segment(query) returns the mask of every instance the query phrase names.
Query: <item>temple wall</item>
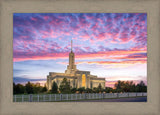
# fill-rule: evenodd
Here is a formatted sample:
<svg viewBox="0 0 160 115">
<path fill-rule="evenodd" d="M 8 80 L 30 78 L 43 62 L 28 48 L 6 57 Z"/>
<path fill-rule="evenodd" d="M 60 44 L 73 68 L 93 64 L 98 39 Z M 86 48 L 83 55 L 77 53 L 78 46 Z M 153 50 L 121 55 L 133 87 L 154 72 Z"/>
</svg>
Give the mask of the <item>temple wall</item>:
<svg viewBox="0 0 160 115">
<path fill-rule="evenodd" d="M 100 86 L 98 85 L 101 84 L 102 88 L 105 88 L 105 80 L 92 80 L 92 88 Z"/>
<path fill-rule="evenodd" d="M 46 86 L 47 84 L 47 89 L 50 90 L 51 90 L 53 82 L 55 81 L 57 84 L 59 89 L 61 83 L 65 77 L 68 79 L 66 80 L 71 82 L 70 83 L 70 84 L 72 88 L 77 86 L 77 80 L 73 79 L 73 76 L 68 76 L 72 78 L 68 78 L 66 76 L 61 76 L 61 78 L 55 77 L 53 78 L 52 76 L 48 76 Z M 57 75 L 59 75 L 58 73 Z M 61 73 L 61 75 L 62 75 L 62 74 Z"/>
<path fill-rule="evenodd" d="M 54 80 L 57 84 L 59 88 L 60 86 L 60 85 L 64 77 L 68 78 L 66 79 L 69 80 L 70 80 L 70 84 L 72 88 L 75 87 L 79 88 L 81 87 L 90 88 L 98 87 L 99 83 L 101 83 L 101 85 L 104 89 L 105 87 L 105 79 L 103 78 L 96 78 L 98 77 L 94 75 L 90 75 L 90 72 L 88 71 L 77 71 L 73 73 L 76 73 L 74 74 L 60 73 L 50 72 L 48 76 L 47 77 L 47 84 L 46 84 L 48 89 L 50 90 L 52 87 L 53 82 Z M 92 85 L 92 87 L 90 86 Z M 68 71 L 69 73 L 69 70 Z M 73 79 L 74 78 L 76 79 Z M 91 83 L 92 81 L 92 84 Z"/>
</svg>

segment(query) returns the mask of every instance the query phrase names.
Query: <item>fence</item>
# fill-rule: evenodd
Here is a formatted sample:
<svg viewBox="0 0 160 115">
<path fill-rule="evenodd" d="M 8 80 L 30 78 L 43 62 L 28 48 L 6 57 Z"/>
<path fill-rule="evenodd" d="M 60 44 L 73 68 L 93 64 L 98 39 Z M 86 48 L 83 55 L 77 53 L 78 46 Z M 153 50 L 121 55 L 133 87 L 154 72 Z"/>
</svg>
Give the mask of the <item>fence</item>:
<svg viewBox="0 0 160 115">
<path fill-rule="evenodd" d="M 37 94 L 21 95 L 13 95 L 13 101 L 16 102 L 46 102 L 61 101 L 65 101 L 78 100 L 93 99 L 100 99 L 115 98 L 130 97 L 146 96 L 147 96 L 147 93 L 100 93 L 102 94 L 96 93 L 86 93 L 82 94 Z"/>
</svg>

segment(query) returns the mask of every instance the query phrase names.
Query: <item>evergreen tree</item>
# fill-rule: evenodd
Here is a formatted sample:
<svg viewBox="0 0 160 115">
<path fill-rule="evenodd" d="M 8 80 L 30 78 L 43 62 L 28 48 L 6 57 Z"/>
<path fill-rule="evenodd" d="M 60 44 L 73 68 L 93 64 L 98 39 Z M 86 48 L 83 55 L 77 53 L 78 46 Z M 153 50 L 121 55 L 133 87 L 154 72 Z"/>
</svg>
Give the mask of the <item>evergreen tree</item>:
<svg viewBox="0 0 160 115">
<path fill-rule="evenodd" d="M 21 84 L 14 85 L 16 84 L 14 82 L 13 84 L 13 93 L 16 94 L 24 94 L 25 92 L 25 87 Z"/>
<path fill-rule="evenodd" d="M 61 93 L 71 93 L 71 89 L 70 84 L 67 80 L 67 78 L 64 78 L 60 85 L 59 89 Z"/>
<path fill-rule="evenodd" d="M 54 81 L 52 85 L 51 93 L 58 93 L 58 87 L 56 82 Z"/>
<path fill-rule="evenodd" d="M 97 88 L 97 91 L 98 93 L 103 91 L 103 89 L 101 84 L 100 82 Z"/>
<path fill-rule="evenodd" d="M 46 84 L 42 89 L 41 91 L 42 93 L 47 92 L 47 89 Z"/>
<path fill-rule="evenodd" d="M 33 94 L 34 93 L 33 86 L 29 81 L 28 82 L 25 86 L 26 88 L 26 92 L 29 94 Z"/>
</svg>

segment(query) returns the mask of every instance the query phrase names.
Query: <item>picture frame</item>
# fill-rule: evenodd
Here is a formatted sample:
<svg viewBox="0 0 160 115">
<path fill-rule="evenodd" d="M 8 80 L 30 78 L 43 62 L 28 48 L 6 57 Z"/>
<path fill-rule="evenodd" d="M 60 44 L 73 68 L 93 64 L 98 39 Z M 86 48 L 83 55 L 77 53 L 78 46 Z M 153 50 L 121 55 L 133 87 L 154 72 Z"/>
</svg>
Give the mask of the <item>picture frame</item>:
<svg viewBox="0 0 160 115">
<path fill-rule="evenodd" d="M 0 6 L 1 10 L 0 18 L 1 22 L 0 45 L 0 95 L 0 114 L 14 114 L 18 115 L 25 114 L 54 114 L 52 115 L 61 114 L 59 115 L 67 114 L 71 115 L 72 114 L 91 114 L 95 115 L 104 114 L 121 114 L 125 115 L 134 114 L 139 114 L 152 115 L 150 114 L 159 115 L 160 113 L 160 96 L 160 82 L 159 71 L 160 67 L 159 60 L 160 54 L 159 49 L 160 33 L 159 35 L 160 26 L 159 22 L 160 18 L 160 13 L 159 15 L 160 7 L 160 0 L 133 0 L 129 1 L 123 0 L 88 0 L 50 0 L 46 1 L 32 0 L 33 1 L 23 0 L 20 1 L 16 0 L 2 0 Z M 148 55 L 147 64 L 147 102 L 97 102 L 50 102 L 32 102 L 14 103 L 13 100 L 13 13 L 147 13 L 147 57 Z"/>
</svg>

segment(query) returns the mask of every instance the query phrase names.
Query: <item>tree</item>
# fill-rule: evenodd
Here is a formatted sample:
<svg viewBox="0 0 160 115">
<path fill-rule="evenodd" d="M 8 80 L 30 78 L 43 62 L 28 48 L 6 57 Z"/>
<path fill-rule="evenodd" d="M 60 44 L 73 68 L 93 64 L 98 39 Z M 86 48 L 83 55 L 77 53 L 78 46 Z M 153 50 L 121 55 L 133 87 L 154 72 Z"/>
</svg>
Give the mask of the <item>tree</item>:
<svg viewBox="0 0 160 115">
<path fill-rule="evenodd" d="M 56 82 L 54 81 L 52 85 L 51 93 L 58 93 L 58 87 Z"/>
<path fill-rule="evenodd" d="M 100 82 L 97 88 L 97 91 L 98 93 L 103 91 L 103 89 L 101 84 Z"/>
<path fill-rule="evenodd" d="M 116 85 L 114 85 L 116 89 L 117 92 L 122 92 L 122 82 L 120 80 L 116 83 L 114 84 Z"/>
<path fill-rule="evenodd" d="M 93 93 L 98 93 L 99 92 L 97 88 L 95 86 L 93 89 Z"/>
<path fill-rule="evenodd" d="M 41 91 L 42 93 L 47 92 L 47 89 L 46 84 L 42 89 Z"/>
<path fill-rule="evenodd" d="M 32 84 L 33 89 L 33 93 L 36 94 L 41 93 L 43 88 L 44 87 L 40 86 L 40 83 L 35 83 L 37 84 Z"/>
<path fill-rule="evenodd" d="M 138 84 L 137 83 L 136 90 L 138 92 L 147 92 L 147 87 L 143 81 L 139 81 L 141 82 Z"/>
<path fill-rule="evenodd" d="M 79 93 L 85 92 L 85 87 L 81 87 L 79 88 L 78 89 Z"/>
<path fill-rule="evenodd" d="M 132 82 L 134 81 L 117 81 L 119 82 L 115 83 L 116 92 L 146 92 L 147 91 L 147 87 L 143 81 L 142 81 L 138 84 L 136 85 Z"/>
<path fill-rule="evenodd" d="M 136 90 L 135 82 L 134 84 L 132 80 L 129 84 L 130 90 L 129 92 L 135 92 Z"/>
<path fill-rule="evenodd" d="M 16 86 L 14 82 L 13 83 L 13 94 L 16 94 Z"/>
<path fill-rule="evenodd" d="M 13 84 L 13 93 L 16 94 L 24 94 L 25 92 L 25 87 L 21 84 L 14 85 L 16 84 L 14 82 Z"/>
<path fill-rule="evenodd" d="M 92 89 L 88 88 L 86 88 L 86 93 L 92 93 L 93 92 Z"/>
<path fill-rule="evenodd" d="M 107 87 L 106 87 L 104 91 L 107 93 L 113 92 L 113 88 Z"/>
<path fill-rule="evenodd" d="M 72 88 L 71 91 L 71 93 L 76 93 L 77 89 L 78 88 Z"/>
<path fill-rule="evenodd" d="M 117 88 L 115 89 L 121 89 L 121 81 L 120 80 L 116 83 L 115 84 L 114 86 Z"/>
<path fill-rule="evenodd" d="M 59 89 L 61 93 L 71 93 L 71 89 L 70 84 L 67 80 L 67 78 L 64 78 L 60 85 Z"/>
<path fill-rule="evenodd" d="M 129 92 L 131 87 L 130 86 L 130 82 L 128 81 L 127 80 L 124 84 L 124 86 L 122 90 L 125 92 Z"/>
<path fill-rule="evenodd" d="M 25 86 L 26 87 L 26 91 L 29 95 L 30 94 L 34 93 L 33 86 L 29 81 L 28 82 Z"/>
</svg>

